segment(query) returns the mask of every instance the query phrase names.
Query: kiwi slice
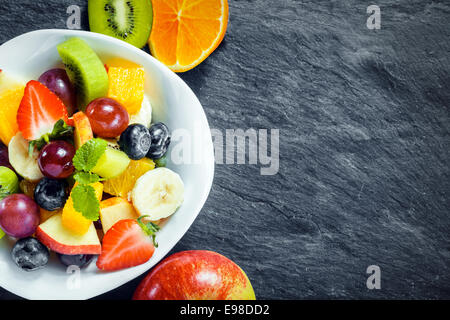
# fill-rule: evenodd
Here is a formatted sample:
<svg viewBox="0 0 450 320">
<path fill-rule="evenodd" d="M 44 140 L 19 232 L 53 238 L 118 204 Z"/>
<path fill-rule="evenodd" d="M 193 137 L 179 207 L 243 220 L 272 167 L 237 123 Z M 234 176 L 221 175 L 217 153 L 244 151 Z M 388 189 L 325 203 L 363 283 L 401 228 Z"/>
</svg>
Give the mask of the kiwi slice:
<svg viewBox="0 0 450 320">
<path fill-rule="evenodd" d="M 0 200 L 11 194 L 13 194 L 19 192 L 19 181 L 17 176 L 14 171 L 6 167 L 2 166 L 0 166 Z"/>
<path fill-rule="evenodd" d="M 109 82 L 106 70 L 102 62 L 95 52 L 91 49 L 87 43 L 80 38 L 74 37 L 58 45 L 57 49 L 64 64 L 68 75 L 71 81 L 74 85 L 77 93 L 78 108 L 84 111 L 88 103 L 97 98 L 106 96 L 108 92 L 108 88 Z"/>
<path fill-rule="evenodd" d="M 151 0 L 89 0 L 88 5 L 89 22 L 91 31 L 111 36 L 120 39 L 140 48 L 145 46 L 149 38 L 152 27 L 153 19 L 153 13 Z"/>
<path fill-rule="evenodd" d="M 105 151 L 101 157 L 98 161 L 96 165 L 92 170 L 92 172 L 106 179 L 111 179 L 118 176 L 124 172 L 127 168 L 130 162 L 130 160 L 126 154 L 122 151 L 107 147 Z"/>
</svg>

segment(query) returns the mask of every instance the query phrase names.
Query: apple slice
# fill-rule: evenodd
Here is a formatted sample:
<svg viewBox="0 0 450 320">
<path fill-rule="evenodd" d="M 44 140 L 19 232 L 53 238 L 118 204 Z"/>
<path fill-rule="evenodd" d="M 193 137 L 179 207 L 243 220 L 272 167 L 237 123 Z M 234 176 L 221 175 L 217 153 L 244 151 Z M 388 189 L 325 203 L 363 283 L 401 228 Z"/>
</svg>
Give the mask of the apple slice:
<svg viewBox="0 0 450 320">
<path fill-rule="evenodd" d="M 36 237 L 45 245 L 50 249 L 58 253 L 69 255 L 84 254 L 90 254 L 97 255 L 101 253 L 101 246 L 94 224 L 92 223 L 87 233 L 81 236 L 73 234 L 62 225 L 62 221 L 61 214 L 57 214 L 47 219 L 43 224 L 39 225 L 36 231 Z"/>
<path fill-rule="evenodd" d="M 94 138 L 93 133 L 88 117 L 81 111 L 73 115 L 73 121 L 75 128 L 74 136 L 75 144 L 75 148 L 78 149 L 85 143 L 89 140 Z"/>
<path fill-rule="evenodd" d="M 132 205 L 126 200 L 122 198 L 118 197 L 115 197 L 105 200 L 100 203 L 100 216 L 102 224 L 104 234 L 117 222 L 124 219 L 137 219 L 139 216 Z"/>
</svg>

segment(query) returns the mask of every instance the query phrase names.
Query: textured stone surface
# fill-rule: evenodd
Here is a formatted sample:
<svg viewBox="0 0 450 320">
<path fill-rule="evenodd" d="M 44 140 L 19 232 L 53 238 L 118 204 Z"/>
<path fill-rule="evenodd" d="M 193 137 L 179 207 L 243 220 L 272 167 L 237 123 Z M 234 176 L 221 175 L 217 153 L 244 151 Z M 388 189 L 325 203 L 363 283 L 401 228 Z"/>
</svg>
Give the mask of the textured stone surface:
<svg viewBox="0 0 450 320">
<path fill-rule="evenodd" d="M 381 30 L 368 30 L 366 25 L 368 1 L 230 0 L 230 23 L 226 38 L 216 52 L 196 69 L 181 75 L 198 96 L 204 107 L 212 128 L 223 130 L 231 128 L 280 129 L 280 172 L 275 176 L 260 176 L 258 165 L 217 165 L 214 185 L 207 203 L 196 221 L 174 250 L 205 249 L 217 251 L 236 261 L 248 273 L 259 299 L 353 298 L 450 298 L 450 165 L 450 55 L 450 2 L 425 0 L 372 1 L 381 7 L 382 19 Z M 70 3 L 83 6 L 83 27 L 88 28 L 85 0 L 12 1 L 0 0 L 0 43 L 27 31 L 43 28 L 65 28 L 66 8 Z M 366 289 L 366 268 L 373 264 L 381 266 L 381 290 Z M 129 299 L 142 277 L 100 297 L 104 299 Z M 0 298 L 9 299 L 15 297 L 0 289 Z"/>
</svg>

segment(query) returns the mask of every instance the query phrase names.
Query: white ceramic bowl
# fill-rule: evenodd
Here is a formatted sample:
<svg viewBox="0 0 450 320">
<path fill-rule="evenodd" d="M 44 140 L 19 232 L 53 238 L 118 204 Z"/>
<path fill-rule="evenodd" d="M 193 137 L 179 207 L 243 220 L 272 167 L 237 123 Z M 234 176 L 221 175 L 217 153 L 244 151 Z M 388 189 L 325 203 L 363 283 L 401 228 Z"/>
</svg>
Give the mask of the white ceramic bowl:
<svg viewBox="0 0 450 320">
<path fill-rule="evenodd" d="M 145 68 L 146 78 L 146 92 L 153 106 L 153 121 L 164 121 L 172 131 L 180 129 L 192 136 L 191 141 L 178 141 L 179 148 L 184 143 L 192 143 L 191 157 L 202 162 L 196 164 L 186 163 L 176 164 L 169 159 L 168 167 L 180 174 L 185 184 L 185 201 L 181 207 L 163 226 L 157 237 L 159 245 L 150 261 L 141 266 L 110 273 L 100 272 L 93 262 L 79 273 L 69 270 L 59 264 L 54 253 L 47 267 L 34 272 L 25 272 L 18 268 L 11 259 L 10 253 L 14 240 L 6 237 L 0 241 L 0 286 L 15 294 L 28 299 L 87 299 L 109 291 L 141 275 L 161 260 L 183 236 L 195 219 L 207 199 L 212 184 L 214 172 L 214 157 L 212 141 L 209 127 L 203 108 L 194 93 L 178 76 L 158 61 L 143 51 L 114 38 L 90 32 L 65 30 L 41 30 L 28 33 L 15 38 L 0 46 L 0 68 L 11 74 L 15 74 L 26 80 L 37 79 L 42 72 L 62 64 L 56 48 L 58 44 L 71 37 L 79 37 L 85 40 L 101 58 L 122 57 L 141 65 Z M 175 140 L 172 145 L 178 145 Z"/>
</svg>

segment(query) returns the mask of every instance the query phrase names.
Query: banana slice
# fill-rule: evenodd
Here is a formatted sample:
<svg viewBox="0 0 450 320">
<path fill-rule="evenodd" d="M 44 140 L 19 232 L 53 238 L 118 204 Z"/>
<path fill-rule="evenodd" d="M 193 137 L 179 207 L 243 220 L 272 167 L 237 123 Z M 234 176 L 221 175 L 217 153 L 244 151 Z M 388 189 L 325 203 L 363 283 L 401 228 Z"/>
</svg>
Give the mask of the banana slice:
<svg viewBox="0 0 450 320">
<path fill-rule="evenodd" d="M 9 160 L 12 166 L 18 174 L 24 178 L 29 181 L 34 182 L 38 181 L 44 177 L 38 165 L 37 158 L 38 160 L 39 153 L 36 149 L 30 157 L 28 152 L 28 148 L 29 142 L 23 138 L 22 133 L 18 132 L 10 141 L 8 148 L 9 154 Z"/>
<path fill-rule="evenodd" d="M 148 128 L 149 128 L 151 123 L 152 117 L 152 107 L 149 99 L 146 94 L 144 97 L 140 110 L 137 114 L 133 115 L 131 115 L 130 124 L 135 124 L 133 123 L 141 124 Z"/>
<path fill-rule="evenodd" d="M 169 169 L 161 167 L 149 171 L 138 179 L 132 191 L 131 196 L 134 207 L 140 215 L 149 215 L 148 220 L 155 221 L 172 215 L 180 206 L 184 199 L 184 185 L 182 180 L 178 174 Z"/>
</svg>

